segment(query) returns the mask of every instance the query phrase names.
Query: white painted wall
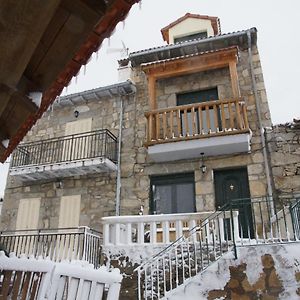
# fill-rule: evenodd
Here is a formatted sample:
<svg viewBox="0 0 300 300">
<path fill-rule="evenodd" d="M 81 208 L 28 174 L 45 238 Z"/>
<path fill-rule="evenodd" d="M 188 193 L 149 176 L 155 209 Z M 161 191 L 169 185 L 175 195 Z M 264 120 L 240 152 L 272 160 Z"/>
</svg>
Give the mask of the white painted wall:
<svg viewBox="0 0 300 300">
<path fill-rule="evenodd" d="M 176 38 L 188 35 L 206 31 L 208 36 L 213 36 L 214 34 L 213 28 L 210 20 L 205 20 L 193 18 L 188 18 L 173 27 L 169 29 L 169 42 L 170 44 L 174 43 L 174 38 Z"/>
</svg>

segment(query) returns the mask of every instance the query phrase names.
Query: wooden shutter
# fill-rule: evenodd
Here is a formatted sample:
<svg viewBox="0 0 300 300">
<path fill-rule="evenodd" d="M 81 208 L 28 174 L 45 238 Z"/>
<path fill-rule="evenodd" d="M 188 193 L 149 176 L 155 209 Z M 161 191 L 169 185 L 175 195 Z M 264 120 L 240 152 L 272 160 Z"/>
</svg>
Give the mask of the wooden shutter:
<svg viewBox="0 0 300 300">
<path fill-rule="evenodd" d="M 87 158 L 90 150 L 90 138 L 86 136 L 82 137 L 78 136 L 77 134 L 83 133 L 90 132 L 92 127 L 92 118 L 84 119 L 67 123 L 66 125 L 65 134 L 66 136 L 75 135 L 74 140 L 70 137 L 66 138 L 64 142 L 62 156 L 63 154 L 63 160 L 74 160 Z"/>
<path fill-rule="evenodd" d="M 60 209 L 59 218 L 59 228 L 75 227 L 79 226 L 80 208 L 80 204 L 81 196 L 79 195 L 74 195 L 70 196 L 65 196 L 61 197 Z"/>
<path fill-rule="evenodd" d="M 19 205 L 16 224 L 16 229 L 18 230 L 31 229 L 37 229 L 38 227 L 39 216 L 40 204 L 40 198 L 30 198 L 26 199 L 21 199 Z"/>
</svg>

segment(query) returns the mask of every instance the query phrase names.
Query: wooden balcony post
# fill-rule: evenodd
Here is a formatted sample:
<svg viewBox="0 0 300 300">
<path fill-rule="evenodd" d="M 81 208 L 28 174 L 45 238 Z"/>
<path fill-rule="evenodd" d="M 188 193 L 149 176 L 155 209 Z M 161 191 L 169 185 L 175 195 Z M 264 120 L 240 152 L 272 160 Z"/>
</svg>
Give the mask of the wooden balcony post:
<svg viewBox="0 0 300 300">
<path fill-rule="evenodd" d="M 233 96 L 236 99 L 240 97 L 240 91 L 238 81 L 238 76 L 236 64 L 236 61 L 233 60 L 229 62 L 229 68 L 231 81 Z"/>
<path fill-rule="evenodd" d="M 156 78 L 153 76 L 149 75 L 148 78 L 148 84 L 149 102 L 150 110 L 154 110 L 157 109 L 156 92 Z"/>
</svg>

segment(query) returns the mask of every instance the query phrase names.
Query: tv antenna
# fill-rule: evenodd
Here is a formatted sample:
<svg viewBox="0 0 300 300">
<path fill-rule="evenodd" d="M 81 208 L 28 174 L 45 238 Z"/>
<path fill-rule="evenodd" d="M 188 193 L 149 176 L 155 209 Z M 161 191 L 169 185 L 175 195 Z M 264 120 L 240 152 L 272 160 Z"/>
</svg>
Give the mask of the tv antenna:
<svg viewBox="0 0 300 300">
<path fill-rule="evenodd" d="M 114 53 L 120 53 L 121 58 L 125 58 L 128 57 L 129 53 L 129 49 L 130 48 L 126 47 L 125 43 L 121 40 L 122 46 L 122 48 L 108 48 L 106 52 L 107 54 Z"/>
</svg>

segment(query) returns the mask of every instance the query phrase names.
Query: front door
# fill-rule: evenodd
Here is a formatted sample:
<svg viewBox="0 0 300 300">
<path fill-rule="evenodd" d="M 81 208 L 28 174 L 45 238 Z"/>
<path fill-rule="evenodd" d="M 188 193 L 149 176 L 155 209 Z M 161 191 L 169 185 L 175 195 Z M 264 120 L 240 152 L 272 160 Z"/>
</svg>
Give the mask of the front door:
<svg viewBox="0 0 300 300">
<path fill-rule="evenodd" d="M 150 206 L 153 214 L 165 214 L 182 213 L 186 213 L 195 212 L 195 196 L 194 177 L 194 173 L 181 173 L 183 174 L 178 174 L 163 176 L 152 176 L 150 184 L 151 184 L 151 201 Z"/>
<path fill-rule="evenodd" d="M 229 204 L 235 210 L 239 210 L 239 229 L 241 237 L 249 237 L 249 233 L 251 238 L 254 236 L 253 228 L 253 224 L 251 204 L 247 168 L 238 168 L 240 169 L 218 170 L 214 171 L 215 194 L 216 196 L 216 209 L 222 209 L 226 210 L 230 209 Z"/>
</svg>

